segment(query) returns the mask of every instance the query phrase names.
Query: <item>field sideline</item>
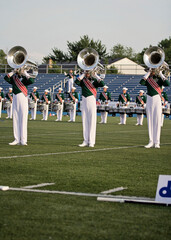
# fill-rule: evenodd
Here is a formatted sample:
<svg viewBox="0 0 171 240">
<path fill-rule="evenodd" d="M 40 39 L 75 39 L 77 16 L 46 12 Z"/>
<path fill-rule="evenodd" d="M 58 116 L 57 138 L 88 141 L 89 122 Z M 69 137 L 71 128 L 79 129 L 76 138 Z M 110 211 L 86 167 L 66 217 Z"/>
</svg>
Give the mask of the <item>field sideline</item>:
<svg viewBox="0 0 171 240">
<path fill-rule="evenodd" d="M 171 121 L 166 119 L 161 133 L 161 149 L 146 149 L 142 146 L 148 143 L 148 136 L 146 118 L 143 126 L 135 126 L 136 118 L 127 118 L 127 126 L 118 125 L 119 118 L 108 117 L 108 124 L 97 124 L 97 136 L 95 148 L 79 148 L 78 144 L 82 143 L 82 128 L 81 117 L 77 115 L 75 123 L 68 123 L 68 116 L 63 117 L 63 122 L 55 122 L 55 117 L 49 117 L 48 121 L 40 121 L 42 115 L 37 115 L 38 120 L 28 122 L 28 146 L 8 146 L 9 142 L 13 141 L 12 120 L 5 120 L 6 114 L 2 114 L 0 121 L 0 184 L 16 188 L 44 183 L 54 183 L 54 184 L 34 189 L 95 194 L 99 194 L 104 191 L 120 187 L 128 188 L 112 194 L 121 195 L 154 198 L 159 174 L 171 175 Z M 76 196 L 33 192 L 0 191 L 0 239 L 5 240 L 53 240 L 94 240 L 135 239 L 139 240 L 152 239 L 168 240 L 171 234 L 170 207 L 125 203 L 110 203 L 97 201 L 97 197 Z"/>
</svg>

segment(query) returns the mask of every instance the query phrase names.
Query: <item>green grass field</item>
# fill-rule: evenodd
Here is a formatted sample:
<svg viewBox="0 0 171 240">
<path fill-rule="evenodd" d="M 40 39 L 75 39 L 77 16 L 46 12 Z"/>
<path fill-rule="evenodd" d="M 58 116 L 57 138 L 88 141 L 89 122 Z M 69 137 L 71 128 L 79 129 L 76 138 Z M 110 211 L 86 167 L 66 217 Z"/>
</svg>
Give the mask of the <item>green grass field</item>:
<svg viewBox="0 0 171 240">
<path fill-rule="evenodd" d="M 38 189 L 73 192 L 90 193 L 97 193 L 118 187 L 127 187 L 127 189 L 114 194 L 120 195 L 155 198 L 158 178 L 160 174 L 171 175 L 171 121 L 166 119 L 161 133 L 161 149 L 146 149 L 142 146 L 148 143 L 148 135 L 146 117 L 144 121 L 144 126 L 135 126 L 136 118 L 127 118 L 127 125 L 118 125 L 119 117 L 109 117 L 106 125 L 97 124 L 97 136 L 95 148 L 79 148 L 78 144 L 82 143 L 82 128 L 81 117 L 77 117 L 75 123 L 68 123 L 68 117 L 63 117 L 63 122 L 55 122 L 55 117 L 49 117 L 48 122 L 40 121 L 42 115 L 38 115 L 36 121 L 28 121 L 28 146 L 8 146 L 9 142 L 13 141 L 12 121 L 5 119 L 5 113 L 0 120 L 0 184 L 16 188 L 43 183 L 55 183 L 55 185 L 47 186 Z M 171 208 L 166 206 L 123 203 L 98 202 L 96 197 L 75 196 L 43 193 L 8 191 L 0 191 L 0 240 L 111 240 L 115 239 L 162 240 L 170 239 L 171 233 Z"/>
</svg>

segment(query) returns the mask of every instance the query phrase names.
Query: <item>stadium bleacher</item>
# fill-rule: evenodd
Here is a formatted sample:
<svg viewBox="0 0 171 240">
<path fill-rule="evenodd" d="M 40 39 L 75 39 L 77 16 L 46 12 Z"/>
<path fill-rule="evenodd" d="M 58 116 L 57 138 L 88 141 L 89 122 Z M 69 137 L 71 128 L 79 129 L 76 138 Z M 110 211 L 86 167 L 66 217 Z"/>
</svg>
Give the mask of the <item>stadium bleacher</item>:
<svg viewBox="0 0 171 240">
<path fill-rule="evenodd" d="M 135 101 L 136 96 L 141 88 L 142 89 L 146 92 L 146 87 L 139 84 L 140 81 L 142 77 L 142 75 L 121 75 L 107 74 L 105 80 L 104 79 L 106 86 L 107 84 L 109 88 L 108 91 L 112 93 L 111 94 L 112 100 L 117 101 L 119 95 L 122 91 L 122 87 L 127 87 L 131 98 L 131 101 Z M 49 88 L 53 89 L 53 86 L 59 83 L 60 85 L 62 80 L 62 84 L 65 76 L 66 75 L 60 74 L 39 74 L 35 80 L 34 86 L 37 86 L 38 88 L 39 93 L 41 94 L 45 91 L 44 90 Z M 5 74 L 0 74 L 0 87 L 2 87 L 4 92 L 7 92 L 10 85 L 4 80 L 4 78 Z M 166 92 L 168 96 L 169 102 L 171 102 L 171 86 L 167 87 L 166 87 L 164 91 Z M 81 94 L 81 89 L 78 85 L 77 88 L 77 92 Z M 28 86 L 28 91 L 31 92 L 33 85 Z M 98 96 L 103 89 L 99 87 L 98 92 Z M 55 92 L 58 90 L 56 89 L 53 91 Z"/>
</svg>

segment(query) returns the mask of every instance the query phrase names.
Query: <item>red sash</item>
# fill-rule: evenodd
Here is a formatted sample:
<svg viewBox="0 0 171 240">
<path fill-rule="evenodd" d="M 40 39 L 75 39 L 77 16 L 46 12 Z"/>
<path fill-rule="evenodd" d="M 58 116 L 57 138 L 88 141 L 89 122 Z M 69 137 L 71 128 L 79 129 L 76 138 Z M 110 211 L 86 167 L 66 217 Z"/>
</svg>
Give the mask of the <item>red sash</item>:
<svg viewBox="0 0 171 240">
<path fill-rule="evenodd" d="M 16 85 L 21 91 L 21 93 L 22 91 L 24 95 L 27 96 L 28 92 L 26 87 L 25 86 L 15 74 L 13 77 L 14 82 Z"/>
<path fill-rule="evenodd" d="M 155 91 L 157 91 L 161 98 L 161 89 L 159 85 L 154 81 L 154 79 L 149 77 L 147 80 L 148 82 L 152 87 Z"/>
<path fill-rule="evenodd" d="M 62 105 L 62 99 L 59 94 L 58 92 L 57 95 L 57 96 L 61 103 Z"/>
<path fill-rule="evenodd" d="M 44 98 L 46 102 L 47 105 L 48 103 L 48 99 L 44 93 Z"/>
<path fill-rule="evenodd" d="M 144 105 L 144 101 L 142 100 L 140 96 L 138 96 L 138 100 L 140 101 L 142 105 Z"/>
<path fill-rule="evenodd" d="M 102 94 L 107 101 L 108 99 L 108 97 L 106 93 L 104 92 L 102 92 Z"/>
<path fill-rule="evenodd" d="M 127 102 L 127 98 L 123 95 L 125 94 L 121 94 L 121 96 L 125 102 Z"/>
<path fill-rule="evenodd" d="M 36 103 L 36 99 L 37 100 L 35 95 L 33 91 L 32 93 L 31 93 Z"/>
<path fill-rule="evenodd" d="M 12 102 L 13 99 L 11 95 L 10 94 L 9 92 L 8 95 L 8 96 L 11 102 Z"/>
<path fill-rule="evenodd" d="M 92 82 L 87 79 L 83 79 L 83 81 L 85 85 L 91 92 L 94 96 L 96 99 L 97 91 L 96 89 L 95 86 L 91 83 Z"/>
</svg>

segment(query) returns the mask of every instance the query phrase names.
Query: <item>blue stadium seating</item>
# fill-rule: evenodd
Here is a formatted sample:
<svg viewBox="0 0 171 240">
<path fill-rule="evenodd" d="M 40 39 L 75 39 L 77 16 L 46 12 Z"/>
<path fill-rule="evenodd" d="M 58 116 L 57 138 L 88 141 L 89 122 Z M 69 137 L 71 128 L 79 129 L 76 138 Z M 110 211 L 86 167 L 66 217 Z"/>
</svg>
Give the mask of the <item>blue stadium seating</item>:
<svg viewBox="0 0 171 240">
<path fill-rule="evenodd" d="M 132 101 L 135 101 L 135 98 L 141 88 L 143 90 L 146 92 L 146 87 L 139 84 L 140 79 L 141 81 L 142 75 L 121 75 L 107 74 L 105 80 L 104 79 L 106 86 L 107 84 L 109 88 L 108 91 L 112 93 L 111 94 L 112 100 L 117 101 L 119 95 L 122 91 L 122 87 L 127 87 Z M 39 93 L 41 94 L 45 91 L 44 90 L 50 87 L 52 88 L 54 84 L 59 83 L 66 77 L 62 74 L 39 74 L 35 80 L 34 84 L 29 86 L 28 88 L 29 92 L 31 91 L 33 86 L 37 86 L 38 88 Z M 4 78 L 5 74 L 0 74 L 0 87 L 2 87 L 5 93 L 6 92 L 7 92 L 10 85 L 4 80 Z M 165 90 L 168 96 L 170 104 L 171 102 L 171 86 L 165 88 Z M 81 94 L 81 89 L 79 86 L 75 86 L 77 87 L 77 92 Z M 99 97 L 99 93 L 104 89 L 100 88 L 98 90 L 98 95 Z M 57 90 L 56 88 L 55 93 Z"/>
</svg>

